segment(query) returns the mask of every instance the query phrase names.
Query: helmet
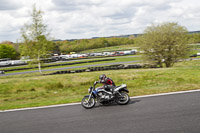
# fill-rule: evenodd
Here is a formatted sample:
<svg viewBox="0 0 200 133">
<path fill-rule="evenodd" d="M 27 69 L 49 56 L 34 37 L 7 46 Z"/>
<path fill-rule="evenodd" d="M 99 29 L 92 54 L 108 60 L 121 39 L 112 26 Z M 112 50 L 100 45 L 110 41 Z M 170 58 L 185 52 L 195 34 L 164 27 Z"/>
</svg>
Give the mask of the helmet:
<svg viewBox="0 0 200 133">
<path fill-rule="evenodd" d="M 100 75 L 99 78 L 100 80 L 104 80 L 106 77 L 106 75 L 104 74 Z"/>
</svg>

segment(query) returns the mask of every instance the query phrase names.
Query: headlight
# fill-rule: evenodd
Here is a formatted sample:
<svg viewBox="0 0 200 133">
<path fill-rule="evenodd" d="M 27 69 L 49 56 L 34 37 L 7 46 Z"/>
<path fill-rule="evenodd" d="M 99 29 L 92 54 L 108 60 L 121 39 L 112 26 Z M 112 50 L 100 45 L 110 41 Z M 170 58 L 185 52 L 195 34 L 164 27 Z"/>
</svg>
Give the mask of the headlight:
<svg viewBox="0 0 200 133">
<path fill-rule="evenodd" d="M 92 93 L 91 92 L 93 88 L 91 86 L 88 90 L 88 93 Z"/>
</svg>

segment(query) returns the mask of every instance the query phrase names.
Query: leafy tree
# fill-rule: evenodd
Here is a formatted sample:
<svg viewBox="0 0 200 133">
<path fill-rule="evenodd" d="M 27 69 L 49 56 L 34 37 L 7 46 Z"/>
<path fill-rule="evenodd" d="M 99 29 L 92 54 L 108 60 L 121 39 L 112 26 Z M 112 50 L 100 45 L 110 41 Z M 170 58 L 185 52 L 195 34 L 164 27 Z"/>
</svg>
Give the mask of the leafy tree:
<svg viewBox="0 0 200 133">
<path fill-rule="evenodd" d="M 189 49 L 189 47 L 187 44 L 187 34 L 188 32 L 186 28 L 182 26 L 180 26 L 176 23 L 164 23 L 160 25 L 153 25 L 149 27 L 148 26 L 144 32 L 144 34 L 137 38 L 137 42 L 141 47 L 141 48 L 144 52 L 144 57 L 149 61 L 156 63 L 161 67 L 163 67 L 163 63 L 164 63 L 166 67 L 172 67 L 174 63 L 180 59 L 184 58 L 187 54 Z"/>
<path fill-rule="evenodd" d="M 3 58 L 7 58 L 16 59 L 17 54 L 15 49 L 10 45 L 6 44 L 0 44 L 0 59 Z"/>
<path fill-rule="evenodd" d="M 47 31 L 47 26 L 43 24 L 43 21 L 42 16 L 43 12 L 41 10 L 37 10 L 35 5 L 34 4 L 33 9 L 31 14 L 32 22 L 29 24 L 25 24 L 23 28 L 21 30 L 22 41 L 21 50 L 21 56 L 28 56 L 28 57 L 33 60 L 29 63 L 37 63 L 38 65 L 39 71 L 42 75 L 41 66 L 42 60 L 47 57 L 52 52 L 53 48 L 53 42 L 48 39 L 49 35 L 49 34 Z"/>
</svg>

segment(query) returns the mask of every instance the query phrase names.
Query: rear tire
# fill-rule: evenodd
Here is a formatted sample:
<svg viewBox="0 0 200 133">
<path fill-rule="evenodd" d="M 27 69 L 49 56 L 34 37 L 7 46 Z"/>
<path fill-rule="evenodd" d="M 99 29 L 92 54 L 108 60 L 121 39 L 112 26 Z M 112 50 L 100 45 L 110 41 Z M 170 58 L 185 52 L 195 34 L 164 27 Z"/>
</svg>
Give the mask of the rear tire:
<svg viewBox="0 0 200 133">
<path fill-rule="evenodd" d="M 94 107 L 96 103 L 94 98 L 92 97 L 91 97 L 89 102 L 88 99 L 89 101 L 89 96 L 83 98 L 81 103 L 84 108 L 89 109 L 93 108 Z"/>
<path fill-rule="evenodd" d="M 127 93 L 123 92 L 119 93 L 123 96 L 119 96 L 118 100 L 117 98 L 117 103 L 120 105 L 125 105 L 129 103 L 130 99 L 129 95 Z"/>
</svg>

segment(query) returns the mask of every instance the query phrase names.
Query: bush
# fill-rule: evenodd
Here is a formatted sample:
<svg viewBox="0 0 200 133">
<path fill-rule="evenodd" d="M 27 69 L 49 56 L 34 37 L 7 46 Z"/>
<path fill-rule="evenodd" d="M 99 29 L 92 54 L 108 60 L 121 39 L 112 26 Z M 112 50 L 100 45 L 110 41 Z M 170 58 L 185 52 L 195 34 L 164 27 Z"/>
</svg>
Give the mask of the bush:
<svg viewBox="0 0 200 133">
<path fill-rule="evenodd" d="M 16 59 L 17 55 L 17 53 L 15 49 L 14 50 L 13 46 L 6 44 L 0 44 L 0 59 L 3 58 L 7 58 Z"/>
</svg>

